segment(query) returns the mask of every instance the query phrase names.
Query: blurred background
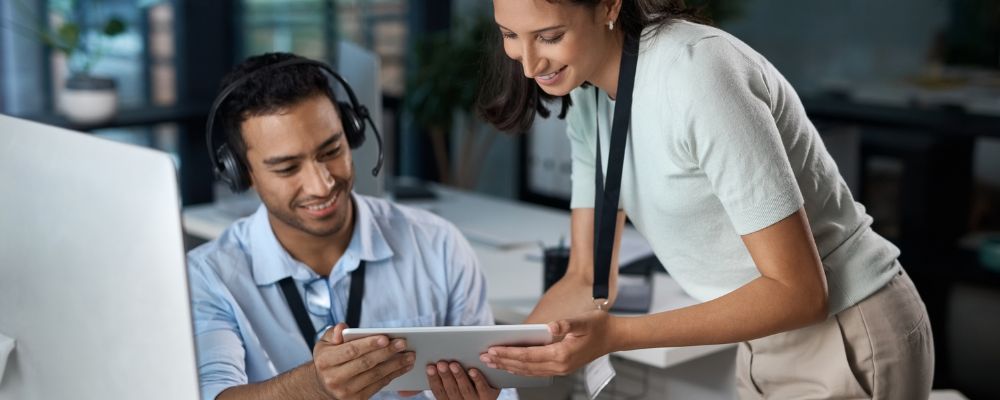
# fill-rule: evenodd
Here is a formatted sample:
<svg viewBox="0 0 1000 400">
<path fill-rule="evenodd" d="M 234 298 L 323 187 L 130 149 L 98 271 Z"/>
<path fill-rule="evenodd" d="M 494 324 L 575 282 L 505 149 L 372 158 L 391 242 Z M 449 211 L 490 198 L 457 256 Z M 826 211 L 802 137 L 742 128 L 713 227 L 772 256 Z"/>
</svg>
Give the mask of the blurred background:
<svg viewBox="0 0 1000 400">
<path fill-rule="evenodd" d="M 374 89 L 376 114 L 386 141 L 385 193 L 402 197 L 418 194 L 422 182 L 434 182 L 497 197 L 567 209 L 570 191 L 570 157 L 563 121 L 539 119 L 529 135 L 501 135 L 475 118 L 472 109 L 485 34 L 493 31 L 491 1 L 473 0 L 3 0 L 0 4 L 0 112 L 166 151 L 175 157 L 186 207 L 210 202 L 226 194 L 214 186 L 205 146 L 204 120 L 223 74 L 245 57 L 267 51 L 287 51 L 349 67 L 357 56 L 375 60 L 374 81 L 356 83 Z M 717 24 L 765 55 L 794 86 L 853 192 L 875 219 L 874 229 L 902 248 L 901 262 L 911 274 L 929 308 L 937 349 L 936 388 L 957 388 L 970 398 L 1000 398 L 995 378 L 1000 370 L 1000 0 L 886 0 L 880 1 L 702 0 L 694 2 Z M 105 90 L 109 97 L 80 97 L 79 90 Z"/>
</svg>

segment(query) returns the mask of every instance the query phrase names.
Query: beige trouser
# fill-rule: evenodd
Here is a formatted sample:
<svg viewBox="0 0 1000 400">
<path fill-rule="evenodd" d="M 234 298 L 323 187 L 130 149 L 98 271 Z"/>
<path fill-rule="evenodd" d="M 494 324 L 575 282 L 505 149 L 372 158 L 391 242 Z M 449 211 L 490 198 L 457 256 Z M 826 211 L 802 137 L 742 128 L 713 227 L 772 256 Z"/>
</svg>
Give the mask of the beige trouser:
<svg viewBox="0 0 1000 400">
<path fill-rule="evenodd" d="M 741 399 L 928 399 L 934 368 L 934 348 L 931 330 L 925 307 L 908 275 L 900 267 L 900 272 L 884 287 L 864 300 L 816 325 L 740 343 L 737 358 L 737 391 Z"/>
</svg>

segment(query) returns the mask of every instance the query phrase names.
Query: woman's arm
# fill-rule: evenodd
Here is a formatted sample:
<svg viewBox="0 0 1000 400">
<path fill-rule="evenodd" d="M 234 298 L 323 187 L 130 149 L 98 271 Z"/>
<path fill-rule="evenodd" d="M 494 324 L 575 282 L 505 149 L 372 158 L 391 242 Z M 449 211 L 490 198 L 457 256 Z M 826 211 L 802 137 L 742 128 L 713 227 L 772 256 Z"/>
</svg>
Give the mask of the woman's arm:
<svg viewBox="0 0 1000 400">
<path fill-rule="evenodd" d="M 571 318 L 595 308 L 592 298 L 593 274 L 594 208 L 578 208 L 571 211 L 571 243 L 569 263 L 566 274 L 547 291 L 524 323 L 545 323 L 565 318 Z M 618 254 L 622 232 L 624 228 L 625 216 L 624 211 L 619 211 L 617 217 L 617 226 L 613 250 L 611 272 L 609 280 L 609 300 L 612 304 L 616 295 L 616 285 L 618 273 Z"/>
<path fill-rule="evenodd" d="M 827 289 L 825 276 L 804 210 L 799 211 L 766 228 L 742 237 L 760 273 L 760 277 L 730 293 L 702 304 L 640 317 L 618 317 L 594 310 L 573 318 L 564 319 L 548 324 L 554 336 L 562 337 L 561 341 L 550 345 L 524 348 L 508 347 L 493 347 L 482 359 L 491 366 L 522 375 L 546 376 L 567 374 L 608 352 L 645 348 L 685 346 L 739 342 L 798 328 L 823 320 L 827 317 Z M 556 302 L 554 295 L 549 301 Z"/>
<path fill-rule="evenodd" d="M 708 302 L 672 311 L 634 318 L 616 318 L 617 329 L 621 341 L 614 346 L 617 350 L 656 347 L 667 347 L 736 342 L 749 340 L 802 327 L 825 319 L 828 315 L 826 278 L 804 209 L 799 209 L 796 213 L 762 230 L 741 237 L 761 274 L 758 278 L 728 294 Z"/>
</svg>

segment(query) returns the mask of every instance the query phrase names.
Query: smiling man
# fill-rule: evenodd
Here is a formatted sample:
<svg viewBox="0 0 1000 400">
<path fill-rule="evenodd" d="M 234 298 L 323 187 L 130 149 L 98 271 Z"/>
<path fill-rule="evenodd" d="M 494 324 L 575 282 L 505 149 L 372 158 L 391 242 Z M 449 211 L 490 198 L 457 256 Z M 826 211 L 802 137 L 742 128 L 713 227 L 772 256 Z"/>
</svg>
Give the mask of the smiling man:
<svg viewBox="0 0 1000 400">
<path fill-rule="evenodd" d="M 311 62 L 287 64 L 289 60 L 308 61 L 292 54 L 273 53 L 249 58 L 223 80 L 223 87 L 235 87 L 218 109 L 217 118 L 224 132 L 226 151 L 231 153 L 247 184 L 258 192 L 263 203 L 256 213 L 233 224 L 217 239 L 190 251 L 188 256 L 201 388 L 203 399 L 294 399 L 397 398 L 402 394 L 379 391 L 393 379 L 413 368 L 414 358 L 403 341 L 377 336 L 344 343 L 342 332 L 348 321 L 361 327 L 386 327 L 494 324 L 488 304 L 485 281 L 470 246 L 453 225 L 429 213 L 352 193 L 355 171 L 350 147 L 361 144 L 345 131 L 342 116 L 350 110 L 337 101 L 322 70 Z M 476 370 L 465 371 L 456 364 L 439 363 L 425 368 L 436 398 L 516 398 L 516 392 L 494 390 Z"/>
</svg>

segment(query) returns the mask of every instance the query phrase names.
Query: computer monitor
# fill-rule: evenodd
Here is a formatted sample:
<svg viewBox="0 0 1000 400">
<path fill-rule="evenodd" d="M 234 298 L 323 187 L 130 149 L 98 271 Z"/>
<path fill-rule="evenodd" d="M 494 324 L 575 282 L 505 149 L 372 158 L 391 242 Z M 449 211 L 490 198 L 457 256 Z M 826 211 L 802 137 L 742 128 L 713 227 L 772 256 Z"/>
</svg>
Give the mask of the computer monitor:
<svg viewBox="0 0 1000 400">
<path fill-rule="evenodd" d="M 0 115 L 0 324 L 0 333 L 17 341 L 0 377 L 0 400 L 81 399 L 198 399 L 198 386 L 191 314 L 180 219 L 180 207 L 175 166 L 168 154 L 100 139 L 92 136 Z"/>
</svg>

